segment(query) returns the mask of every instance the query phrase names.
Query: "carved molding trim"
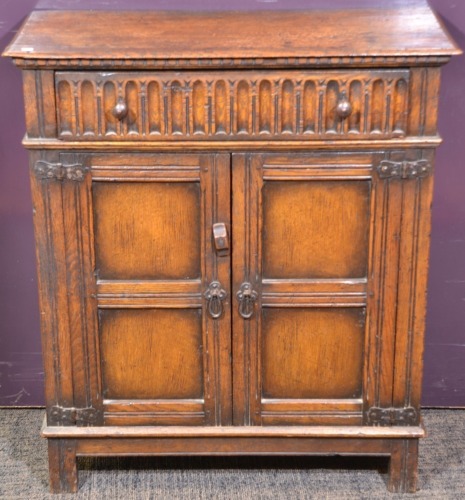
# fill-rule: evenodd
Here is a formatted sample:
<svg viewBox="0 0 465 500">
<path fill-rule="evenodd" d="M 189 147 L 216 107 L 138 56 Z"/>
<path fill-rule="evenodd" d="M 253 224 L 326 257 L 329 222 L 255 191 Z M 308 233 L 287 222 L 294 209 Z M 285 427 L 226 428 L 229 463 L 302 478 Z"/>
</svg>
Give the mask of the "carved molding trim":
<svg viewBox="0 0 465 500">
<path fill-rule="evenodd" d="M 81 164 L 69 164 L 65 165 L 61 163 L 50 163 L 43 160 L 38 160 L 33 167 L 34 172 L 37 178 L 47 180 L 60 180 L 80 181 L 84 180 L 86 173 L 89 170 Z"/>
<path fill-rule="evenodd" d="M 47 419 L 48 425 L 57 426 L 61 425 L 64 426 L 70 426 L 74 425 L 81 426 L 87 426 L 96 425 L 100 420 L 101 415 L 97 409 L 89 407 L 90 408 L 61 407 L 59 406 L 54 406 L 49 408 L 47 414 Z"/>
<path fill-rule="evenodd" d="M 412 407 L 396 408 L 390 408 L 370 407 L 367 413 L 367 424 L 372 425 L 386 426 L 395 425 L 416 425 L 418 422 L 418 413 L 416 409 Z"/>
<path fill-rule="evenodd" d="M 396 162 L 388 160 L 383 160 L 377 168 L 378 173 L 380 178 L 384 179 L 388 178 L 411 179 L 426 177 L 432 173 L 432 165 L 428 160 L 420 159 L 422 160 Z"/>
<path fill-rule="evenodd" d="M 447 64 L 451 57 L 447 55 L 435 55 L 433 56 L 383 56 L 309 57 L 254 58 L 231 58 L 153 59 L 53 59 L 13 58 L 15 64 L 21 67 L 58 68 L 123 68 L 146 69 L 189 68 L 258 68 L 293 67 L 297 68 L 316 67 L 326 67 L 346 65 L 369 66 L 394 66 L 403 65 L 414 66 Z"/>
</svg>

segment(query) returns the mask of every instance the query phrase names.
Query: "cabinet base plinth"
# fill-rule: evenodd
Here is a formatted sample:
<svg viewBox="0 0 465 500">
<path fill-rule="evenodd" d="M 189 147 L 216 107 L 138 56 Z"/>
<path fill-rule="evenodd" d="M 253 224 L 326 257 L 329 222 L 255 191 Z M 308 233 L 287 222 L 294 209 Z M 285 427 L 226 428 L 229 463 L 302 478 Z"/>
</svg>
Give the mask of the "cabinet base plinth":
<svg viewBox="0 0 465 500">
<path fill-rule="evenodd" d="M 412 492 L 416 490 L 418 441 L 424 434 L 423 427 L 266 427 L 214 427 L 210 428 L 166 427 L 55 427 L 43 425 L 42 436 L 49 438 L 51 489 L 55 492 L 73 492 L 77 490 L 77 479 L 76 456 L 142 456 L 159 455 L 172 456 L 195 455 L 308 455 L 385 456 L 390 458 L 388 489 L 395 492 Z"/>
</svg>

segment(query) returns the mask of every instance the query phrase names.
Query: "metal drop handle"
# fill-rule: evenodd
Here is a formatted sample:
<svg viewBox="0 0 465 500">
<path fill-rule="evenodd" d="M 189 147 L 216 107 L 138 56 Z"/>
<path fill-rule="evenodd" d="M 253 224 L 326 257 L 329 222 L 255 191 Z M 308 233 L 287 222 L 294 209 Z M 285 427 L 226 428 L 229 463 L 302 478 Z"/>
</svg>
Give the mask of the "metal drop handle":
<svg viewBox="0 0 465 500">
<path fill-rule="evenodd" d="M 249 319 L 253 316 L 254 312 L 254 304 L 258 297 L 258 293 L 254 290 L 251 284 L 247 282 L 243 282 L 239 290 L 236 295 L 238 299 L 239 303 L 239 312 L 240 316 L 244 319 Z"/>
<path fill-rule="evenodd" d="M 207 310 L 210 315 L 213 319 L 217 319 L 221 317 L 224 309 L 223 305 L 223 301 L 226 297 L 227 293 L 221 286 L 220 282 L 216 281 L 212 281 L 203 295 L 207 301 Z"/>
</svg>

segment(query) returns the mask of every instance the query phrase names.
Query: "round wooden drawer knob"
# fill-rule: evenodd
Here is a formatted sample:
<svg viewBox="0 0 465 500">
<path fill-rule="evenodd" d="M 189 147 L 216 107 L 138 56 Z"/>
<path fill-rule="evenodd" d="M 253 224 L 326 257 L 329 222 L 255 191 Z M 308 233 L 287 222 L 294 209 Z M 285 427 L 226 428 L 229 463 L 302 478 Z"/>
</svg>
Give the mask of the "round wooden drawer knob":
<svg viewBox="0 0 465 500">
<path fill-rule="evenodd" d="M 345 94 L 342 94 L 340 98 L 336 107 L 336 111 L 338 115 L 341 119 L 344 119 L 348 117 L 352 112 L 352 106 L 347 97 Z"/>
<path fill-rule="evenodd" d="M 121 121 L 122 120 L 127 116 L 128 112 L 128 107 L 126 103 L 123 99 L 119 99 L 112 111 L 113 116 L 119 120 Z"/>
</svg>

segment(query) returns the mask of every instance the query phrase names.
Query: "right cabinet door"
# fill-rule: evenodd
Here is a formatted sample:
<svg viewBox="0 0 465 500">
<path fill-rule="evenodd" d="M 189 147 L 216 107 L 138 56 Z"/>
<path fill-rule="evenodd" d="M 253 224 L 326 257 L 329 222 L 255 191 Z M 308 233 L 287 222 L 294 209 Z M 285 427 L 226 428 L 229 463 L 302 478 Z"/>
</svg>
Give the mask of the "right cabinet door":
<svg viewBox="0 0 465 500">
<path fill-rule="evenodd" d="M 402 179 L 379 175 L 380 163 L 389 156 L 378 152 L 346 153 L 321 152 L 309 154 L 233 154 L 233 312 L 233 357 L 234 423 L 239 425 L 360 425 L 367 422 L 370 408 L 392 407 L 395 348 L 395 333 L 399 246 L 402 205 Z"/>
</svg>

